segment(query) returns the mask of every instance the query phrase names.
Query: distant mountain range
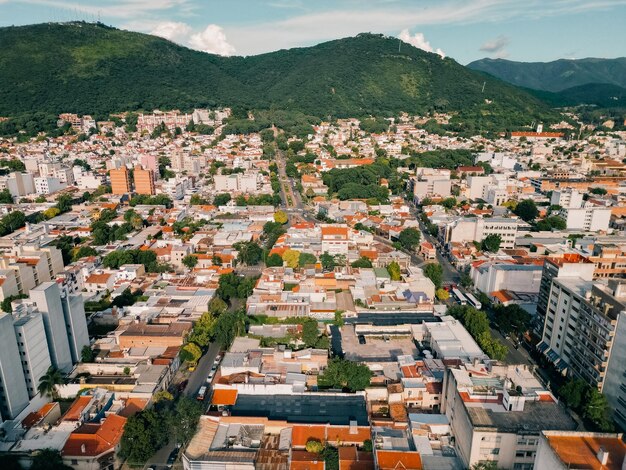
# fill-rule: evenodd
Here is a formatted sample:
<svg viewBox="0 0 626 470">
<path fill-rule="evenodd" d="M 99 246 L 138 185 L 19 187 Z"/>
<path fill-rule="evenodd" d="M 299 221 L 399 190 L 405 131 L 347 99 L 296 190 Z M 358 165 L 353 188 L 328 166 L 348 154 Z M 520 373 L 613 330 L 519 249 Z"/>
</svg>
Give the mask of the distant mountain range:
<svg viewBox="0 0 626 470">
<path fill-rule="evenodd" d="M 319 117 L 343 117 L 373 114 L 390 116 L 400 112 L 455 111 L 459 113 L 459 127 L 470 125 L 482 129 L 511 129 L 535 121 L 556 119 L 556 115 L 547 105 L 524 90 L 436 55 L 405 44 L 398 48 L 398 39 L 368 33 L 328 42 L 311 47 L 285 50 L 249 57 L 224 57 L 191 50 L 161 38 L 117 29 L 100 24 L 78 23 L 50 24 L 0 28 L 0 117 L 37 112 L 56 114 L 63 112 L 89 113 L 100 117 L 118 111 L 205 107 L 221 105 L 251 109 L 284 110 Z"/>
<path fill-rule="evenodd" d="M 518 62 L 501 59 L 483 59 L 472 62 L 467 65 L 468 68 L 485 72 L 517 86 L 551 92 L 559 92 L 574 87 L 591 84 L 610 84 L 626 89 L 626 57 L 613 59 L 604 59 L 592 58 L 571 60 L 567 59 L 562 59 L 550 62 Z"/>
</svg>

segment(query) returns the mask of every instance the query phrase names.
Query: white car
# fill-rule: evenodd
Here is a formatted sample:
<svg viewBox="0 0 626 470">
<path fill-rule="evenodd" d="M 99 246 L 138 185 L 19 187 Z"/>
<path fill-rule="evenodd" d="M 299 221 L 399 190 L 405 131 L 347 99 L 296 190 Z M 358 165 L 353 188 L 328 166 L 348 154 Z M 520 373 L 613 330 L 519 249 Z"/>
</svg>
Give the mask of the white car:
<svg viewBox="0 0 626 470">
<path fill-rule="evenodd" d="M 210 382 L 211 382 L 215 375 L 216 370 L 214 370 L 212 369 L 209 373 L 206 380 L 208 384 Z"/>
</svg>

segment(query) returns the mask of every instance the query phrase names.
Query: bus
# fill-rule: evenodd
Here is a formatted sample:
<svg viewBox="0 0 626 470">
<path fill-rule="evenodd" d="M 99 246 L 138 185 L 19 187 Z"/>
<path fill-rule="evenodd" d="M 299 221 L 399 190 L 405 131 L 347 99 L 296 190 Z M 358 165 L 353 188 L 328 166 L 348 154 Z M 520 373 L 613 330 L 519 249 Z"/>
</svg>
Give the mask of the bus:
<svg viewBox="0 0 626 470">
<path fill-rule="evenodd" d="M 199 390 L 197 395 L 196 398 L 199 401 L 204 401 L 207 390 L 207 387 L 205 386 L 201 386 Z"/>
<path fill-rule="evenodd" d="M 467 301 L 467 300 L 464 294 L 457 288 L 453 288 L 452 291 L 452 292 L 454 296 L 461 305 L 466 305 Z"/>
<path fill-rule="evenodd" d="M 465 295 L 470 305 L 472 305 L 475 309 L 479 310 L 482 308 L 482 304 L 469 292 L 465 294 Z"/>
</svg>

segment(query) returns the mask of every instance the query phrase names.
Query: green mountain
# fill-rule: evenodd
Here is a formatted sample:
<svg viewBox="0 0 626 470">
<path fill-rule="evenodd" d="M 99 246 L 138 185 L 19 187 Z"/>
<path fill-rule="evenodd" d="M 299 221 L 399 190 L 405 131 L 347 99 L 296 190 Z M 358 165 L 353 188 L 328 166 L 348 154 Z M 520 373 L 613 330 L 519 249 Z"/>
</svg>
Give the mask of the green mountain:
<svg viewBox="0 0 626 470">
<path fill-rule="evenodd" d="M 573 87 L 557 92 L 551 92 L 539 90 L 527 90 L 531 94 L 555 107 L 574 106 L 584 104 L 594 105 L 603 108 L 626 108 L 626 88 L 611 84 L 603 84 L 592 83 Z"/>
<path fill-rule="evenodd" d="M 538 62 L 532 63 L 518 62 L 501 59 L 483 59 L 472 62 L 466 66 L 474 70 L 482 71 L 515 85 L 528 88 L 553 92 L 559 92 L 571 88 L 591 84 L 608 84 L 626 88 L 626 57 L 612 59 L 589 58 L 574 60 L 562 59 L 550 62 Z"/>
<path fill-rule="evenodd" d="M 459 114 L 453 123 L 460 131 L 516 129 L 533 121 L 549 121 L 558 117 L 545 104 L 525 91 L 487 75 L 473 71 L 448 58 L 444 59 L 406 44 L 399 46 L 396 38 L 368 34 L 327 42 L 311 47 L 285 50 L 249 57 L 224 57 L 191 50 L 158 37 L 120 30 L 99 24 L 67 23 L 0 28 L 0 116 L 32 115 L 36 111 L 50 118 L 61 112 L 89 113 L 101 118 L 112 112 L 140 110 L 226 106 L 260 110 L 281 110 L 319 117 L 334 116 L 392 115 L 400 112 L 455 111 Z"/>
</svg>

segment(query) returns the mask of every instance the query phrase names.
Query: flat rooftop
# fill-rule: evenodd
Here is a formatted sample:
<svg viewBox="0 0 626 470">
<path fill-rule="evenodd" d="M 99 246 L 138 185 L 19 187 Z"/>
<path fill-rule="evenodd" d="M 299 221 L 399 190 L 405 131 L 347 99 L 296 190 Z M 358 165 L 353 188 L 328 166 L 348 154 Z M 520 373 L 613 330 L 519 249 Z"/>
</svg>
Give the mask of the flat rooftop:
<svg viewBox="0 0 626 470">
<path fill-rule="evenodd" d="M 475 428 L 482 428 L 491 430 L 496 429 L 500 432 L 515 433 L 529 433 L 538 434 L 543 430 L 548 429 L 553 430 L 572 431 L 576 429 L 577 425 L 561 405 L 552 402 L 538 401 L 532 402 L 526 401 L 523 411 L 506 411 L 502 405 L 495 403 L 491 405 L 480 403 L 464 403 L 471 422 Z"/>
<path fill-rule="evenodd" d="M 359 426 L 368 426 L 368 417 L 366 409 L 364 396 L 356 394 L 320 393 L 302 393 L 287 395 L 257 395 L 239 394 L 236 403 L 231 409 L 231 416 L 245 416 L 266 417 L 271 420 L 283 420 L 295 423 L 328 423 L 338 425 L 349 425 L 351 420 L 356 420 Z"/>
<path fill-rule="evenodd" d="M 345 359 L 360 362 L 396 362 L 399 356 L 409 355 L 416 358 L 420 353 L 413 340 L 411 332 L 404 337 L 390 336 L 387 342 L 384 340 L 382 335 L 362 335 L 366 343 L 360 344 L 358 336 L 355 330 L 354 325 L 345 325 L 338 330 L 340 335 L 341 349 Z M 333 341 L 337 340 L 335 330 L 333 330 Z"/>
</svg>

